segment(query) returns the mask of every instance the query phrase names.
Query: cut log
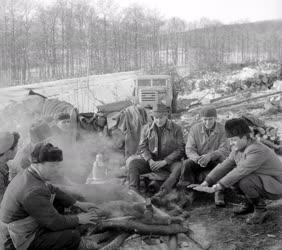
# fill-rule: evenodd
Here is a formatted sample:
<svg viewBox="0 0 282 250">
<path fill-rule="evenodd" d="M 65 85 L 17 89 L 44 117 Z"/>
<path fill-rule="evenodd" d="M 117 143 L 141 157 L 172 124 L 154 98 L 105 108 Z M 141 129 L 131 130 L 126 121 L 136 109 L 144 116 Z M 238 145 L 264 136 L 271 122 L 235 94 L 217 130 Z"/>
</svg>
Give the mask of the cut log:
<svg viewBox="0 0 282 250">
<path fill-rule="evenodd" d="M 130 235 L 129 233 L 123 233 L 119 235 L 116 238 L 108 244 L 101 248 L 99 249 L 102 250 L 115 250 L 119 249 L 119 248 Z"/>
<path fill-rule="evenodd" d="M 141 223 L 137 221 L 131 220 L 121 220 L 119 221 L 101 221 L 97 226 L 98 230 L 116 229 L 117 230 L 144 235 L 148 234 L 150 235 L 154 234 L 155 235 L 171 235 L 179 233 L 189 233 L 192 231 L 187 227 L 185 227 L 179 224 L 161 225 L 149 225 Z"/>
</svg>

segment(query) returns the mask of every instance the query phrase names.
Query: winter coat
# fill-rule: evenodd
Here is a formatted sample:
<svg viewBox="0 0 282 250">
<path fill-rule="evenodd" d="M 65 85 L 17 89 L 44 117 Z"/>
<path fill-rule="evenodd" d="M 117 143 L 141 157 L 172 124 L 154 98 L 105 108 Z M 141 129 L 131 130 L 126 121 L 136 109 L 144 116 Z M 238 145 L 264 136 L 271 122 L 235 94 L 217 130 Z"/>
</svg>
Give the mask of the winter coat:
<svg viewBox="0 0 282 250">
<path fill-rule="evenodd" d="M 240 180 L 249 175 L 252 174 L 258 175 L 262 181 L 264 189 L 268 192 L 274 194 L 282 194 L 282 164 L 275 152 L 268 147 L 256 141 L 252 141 L 244 150 L 243 152 L 236 151 L 232 151 L 229 157 L 222 163 L 212 170 L 206 178 L 206 181 L 211 185 L 218 182 L 225 187 L 230 187 L 239 182 Z"/>
<path fill-rule="evenodd" d="M 78 226 L 78 217 L 75 215 L 60 215 L 53 205 L 52 200 L 55 196 L 55 201 L 64 207 L 68 207 L 74 204 L 75 200 L 71 197 L 52 185 L 43 181 L 36 172 L 28 168 L 16 176 L 10 183 L 4 195 L 1 205 L 1 211 L 0 220 L 5 224 L 24 219 L 30 216 L 34 218 L 41 227 L 53 231 L 60 231 Z M 11 244 L 9 234 L 5 234 L 4 239 L 5 245 Z"/>
<path fill-rule="evenodd" d="M 1 202 L 3 197 L 6 189 L 8 185 L 9 181 L 9 169 L 7 164 L 4 164 L 0 163 L 0 204 Z"/>
<path fill-rule="evenodd" d="M 180 160 L 184 155 L 184 144 L 183 133 L 181 127 L 172 121 L 168 119 L 167 121 L 161 135 L 161 144 L 159 149 L 158 144 L 158 140 L 157 127 L 154 123 L 150 124 L 146 124 L 143 128 L 141 134 L 140 145 L 139 143 L 138 153 L 147 161 L 153 158 L 155 160 L 165 160 L 169 164 Z"/>
<path fill-rule="evenodd" d="M 230 147 L 227 139 L 225 134 L 225 130 L 223 125 L 217 122 L 214 129 L 209 136 L 207 134 L 205 130 L 204 124 L 202 122 L 194 125 L 191 128 L 188 135 L 185 151 L 188 158 L 194 161 L 200 156 L 210 153 L 212 154 L 212 160 L 220 159 L 222 162 L 229 155 L 230 151 Z"/>
</svg>

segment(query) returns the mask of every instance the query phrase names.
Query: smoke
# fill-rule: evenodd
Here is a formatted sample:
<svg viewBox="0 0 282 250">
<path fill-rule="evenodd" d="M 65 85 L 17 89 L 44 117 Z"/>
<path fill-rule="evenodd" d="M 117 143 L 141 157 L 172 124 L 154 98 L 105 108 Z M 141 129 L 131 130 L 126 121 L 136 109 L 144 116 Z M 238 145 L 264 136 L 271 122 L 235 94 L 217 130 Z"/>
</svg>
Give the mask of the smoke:
<svg viewBox="0 0 282 250">
<path fill-rule="evenodd" d="M 93 163 L 98 153 L 103 154 L 104 161 L 110 175 L 121 166 L 124 162 L 122 153 L 118 152 L 113 148 L 113 144 L 110 139 L 100 133 L 90 132 L 85 130 L 81 130 L 76 141 L 76 133 L 72 134 L 67 132 L 63 135 L 56 134 L 51 137 L 47 141 L 52 143 L 56 146 L 60 147 L 63 151 L 64 159 L 62 163 L 63 167 L 63 175 L 73 181 L 79 183 L 85 183 L 88 176 L 92 170 Z M 27 96 L 21 101 L 12 103 L 3 108 L 0 112 L 0 122 L 1 124 L 0 131 L 16 131 L 20 133 L 21 138 L 20 138 L 18 150 L 20 150 L 27 146 L 31 142 L 29 132 L 31 125 L 45 117 L 41 117 L 44 101 L 44 99 L 38 96 Z M 19 169 L 18 162 L 12 161 L 8 164 L 14 168 Z M 49 123 L 50 127 L 55 123 Z"/>
</svg>

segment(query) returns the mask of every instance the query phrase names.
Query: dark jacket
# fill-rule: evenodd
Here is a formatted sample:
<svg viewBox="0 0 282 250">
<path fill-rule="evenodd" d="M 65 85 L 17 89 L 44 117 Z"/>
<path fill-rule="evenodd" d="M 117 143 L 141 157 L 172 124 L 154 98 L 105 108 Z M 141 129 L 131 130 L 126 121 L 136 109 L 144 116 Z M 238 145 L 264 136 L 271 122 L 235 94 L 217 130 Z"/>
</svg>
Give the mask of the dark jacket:
<svg viewBox="0 0 282 250">
<path fill-rule="evenodd" d="M 2 202 L 0 220 L 6 224 L 10 223 L 17 220 L 23 219 L 29 216 L 34 218 L 42 228 L 45 228 L 51 231 L 57 231 L 72 228 L 78 225 L 78 217 L 75 215 L 60 215 L 51 202 L 51 198 L 55 193 L 55 200 L 60 203 L 61 206 L 68 207 L 75 203 L 74 199 L 57 188 L 45 182 L 32 170 L 28 168 L 16 176 L 11 182 L 5 192 Z M 9 235 L 5 235 L 5 241 L 9 241 Z"/>
<path fill-rule="evenodd" d="M 8 185 L 9 181 L 9 169 L 7 164 L 0 164 L 0 204 L 2 200 L 6 189 Z"/>
<path fill-rule="evenodd" d="M 184 156 L 184 144 L 183 133 L 181 127 L 175 123 L 168 119 L 167 121 L 161 135 L 161 148 L 158 147 L 158 141 L 157 128 L 154 123 L 150 124 L 146 124 L 142 129 L 140 142 L 138 150 L 139 154 L 141 154 L 143 158 L 147 161 L 153 158 L 155 160 L 166 160 L 168 164 L 178 161 Z"/>
<path fill-rule="evenodd" d="M 264 187 L 267 192 L 274 194 L 282 194 L 282 164 L 277 155 L 268 147 L 258 142 L 254 141 L 245 148 L 243 152 L 233 151 L 227 159 L 210 172 L 206 179 L 207 182 L 211 185 L 218 182 L 225 187 L 229 187 L 235 184 L 245 177 L 251 174 L 258 175 L 262 181 Z"/>
</svg>

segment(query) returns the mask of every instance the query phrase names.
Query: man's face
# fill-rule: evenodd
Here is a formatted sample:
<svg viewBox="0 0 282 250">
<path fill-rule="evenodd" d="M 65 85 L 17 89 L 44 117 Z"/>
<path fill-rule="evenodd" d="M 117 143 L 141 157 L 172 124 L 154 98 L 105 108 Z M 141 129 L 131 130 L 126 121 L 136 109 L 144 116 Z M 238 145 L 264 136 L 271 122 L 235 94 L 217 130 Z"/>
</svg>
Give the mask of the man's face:
<svg viewBox="0 0 282 250">
<path fill-rule="evenodd" d="M 160 127 L 164 126 L 168 118 L 168 113 L 163 113 L 159 112 L 161 113 L 154 113 L 153 118 L 154 116 L 154 121 L 157 126 Z"/>
<path fill-rule="evenodd" d="M 45 178 L 49 180 L 59 175 L 60 175 L 62 169 L 61 162 L 45 162 L 41 164 L 45 166 L 42 167 L 42 170 L 45 172 L 43 173 Z"/>
<path fill-rule="evenodd" d="M 61 120 L 57 122 L 57 126 L 64 131 L 68 131 L 70 128 L 70 119 L 63 119 L 65 120 Z"/>
<path fill-rule="evenodd" d="M 244 150 L 247 145 L 247 141 L 248 141 L 246 136 L 244 136 L 241 138 L 238 136 L 233 137 L 229 138 L 230 143 L 231 147 L 235 149 L 236 151 L 240 151 Z"/>
<path fill-rule="evenodd" d="M 201 119 L 206 129 L 210 129 L 214 126 L 216 119 L 215 117 L 202 117 Z"/>
</svg>

